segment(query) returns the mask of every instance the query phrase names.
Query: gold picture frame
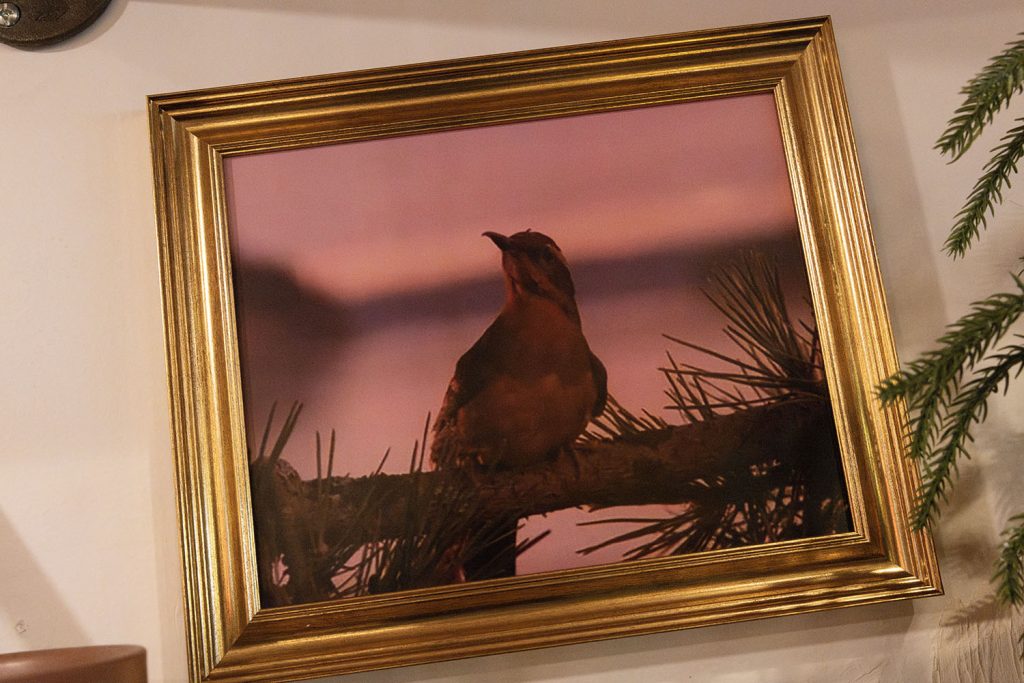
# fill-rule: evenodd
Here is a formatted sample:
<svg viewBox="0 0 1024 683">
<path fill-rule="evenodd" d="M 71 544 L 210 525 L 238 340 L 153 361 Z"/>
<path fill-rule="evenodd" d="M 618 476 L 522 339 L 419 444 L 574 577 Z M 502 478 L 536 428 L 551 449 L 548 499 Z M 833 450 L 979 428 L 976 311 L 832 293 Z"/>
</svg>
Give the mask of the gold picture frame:
<svg viewBox="0 0 1024 683">
<path fill-rule="evenodd" d="M 901 444 L 902 410 L 880 406 L 873 388 L 897 366 L 830 20 L 820 18 L 619 41 L 156 96 L 149 99 L 182 556 L 189 668 L 193 681 L 245 681 L 307 678 L 939 594 L 942 588 L 929 534 L 911 531 L 907 522 L 918 477 Z M 239 155 L 710 99 L 766 92 L 774 95 L 838 432 L 853 531 L 807 539 L 285 607 L 261 608 L 249 480 L 223 160 Z"/>
</svg>

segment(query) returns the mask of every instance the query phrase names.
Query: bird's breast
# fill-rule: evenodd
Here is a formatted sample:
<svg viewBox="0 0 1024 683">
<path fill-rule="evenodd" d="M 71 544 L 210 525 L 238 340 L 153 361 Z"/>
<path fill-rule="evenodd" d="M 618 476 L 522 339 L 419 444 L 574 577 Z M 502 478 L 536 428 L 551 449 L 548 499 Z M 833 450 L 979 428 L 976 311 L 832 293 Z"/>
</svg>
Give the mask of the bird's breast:
<svg viewBox="0 0 1024 683">
<path fill-rule="evenodd" d="M 506 309 L 496 322 L 499 331 L 494 338 L 494 354 L 498 362 L 507 372 L 520 376 L 535 374 L 580 374 L 587 371 L 589 349 L 578 321 L 572 320 L 554 303 L 546 299 L 532 298 L 532 300 Z"/>
<path fill-rule="evenodd" d="M 500 375 L 463 409 L 460 421 L 468 427 L 468 441 L 480 448 L 484 465 L 495 464 L 518 467 L 540 462 L 556 449 L 569 444 L 584 430 L 597 395 L 592 378 L 580 375 L 570 382 L 555 372 L 531 377 L 518 377 L 514 375 Z"/>
<path fill-rule="evenodd" d="M 590 359 L 590 351 L 578 322 L 569 318 L 554 304 L 540 300 L 527 305 L 505 310 L 496 322 L 497 327 L 487 350 L 489 377 L 479 393 L 462 408 L 458 421 L 465 427 L 468 441 L 480 449 L 485 462 L 489 457 L 504 466 L 523 466 L 539 462 L 555 450 L 573 442 L 585 428 L 598 395 Z"/>
</svg>

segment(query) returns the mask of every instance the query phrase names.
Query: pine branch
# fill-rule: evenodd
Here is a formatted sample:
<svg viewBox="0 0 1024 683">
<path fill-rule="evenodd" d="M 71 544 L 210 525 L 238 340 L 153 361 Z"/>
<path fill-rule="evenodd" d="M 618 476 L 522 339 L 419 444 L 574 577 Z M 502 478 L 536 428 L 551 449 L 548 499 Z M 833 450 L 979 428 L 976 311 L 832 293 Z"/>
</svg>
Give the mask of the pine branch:
<svg viewBox="0 0 1024 683">
<path fill-rule="evenodd" d="M 983 172 L 971 192 L 966 203 L 957 214 L 955 224 L 946 240 L 944 250 L 955 258 L 962 257 L 979 234 L 987 225 L 988 217 L 994 213 L 995 206 L 1003 201 L 1002 191 L 1010 187 L 1010 176 L 1017 172 L 1017 163 L 1024 153 L 1024 118 L 1016 119 L 1019 124 L 1006 133 L 999 146 L 992 150 L 994 156 L 986 165 Z"/>
<path fill-rule="evenodd" d="M 683 506 L 684 512 L 640 529 L 638 537 L 656 536 L 626 556 L 689 552 L 833 533 L 847 528 L 845 497 L 816 331 L 811 327 L 797 328 L 789 319 L 775 265 L 763 256 L 751 254 L 713 279 L 719 290 L 710 298 L 731 321 L 725 333 L 744 354 L 737 358 L 675 340 L 732 366 L 728 371 L 710 371 L 678 363 L 668 354 L 668 393 L 688 423 L 674 427 L 647 411 L 633 413 L 610 396 L 606 410 L 575 445 L 555 459 L 527 469 L 475 471 L 424 470 L 426 430 L 413 449 L 408 471 L 400 475 L 373 474 L 359 478 L 333 476 L 336 442 L 333 431 L 326 452 L 318 433 L 316 443 L 316 478 L 305 483 L 280 455 L 298 414 L 294 408 L 272 448 L 273 463 L 263 456 L 272 426 L 269 421 L 252 474 L 262 596 L 268 606 L 447 584 L 465 580 L 461 570 L 471 548 L 507 539 L 521 518 L 577 507 L 592 509 L 651 504 Z M 543 535 L 517 544 L 522 553 Z"/>
<path fill-rule="evenodd" d="M 631 560 L 774 542 L 847 530 L 846 501 L 837 477 L 829 496 L 819 498 L 810 493 L 806 483 L 813 468 L 810 462 L 787 462 L 760 466 L 751 471 L 735 471 L 720 477 L 711 477 L 688 483 L 682 488 L 689 501 L 677 514 L 664 518 L 615 518 L 582 523 L 588 525 L 624 523 L 641 525 L 636 528 L 579 551 L 586 554 L 617 544 L 642 541 L 624 553 L 624 558 Z M 816 513 L 823 525 L 811 527 L 807 522 L 810 507 L 819 507 Z M 822 443 L 812 454 L 820 456 Z"/>
<path fill-rule="evenodd" d="M 1005 50 L 991 59 L 988 65 L 960 91 L 965 97 L 963 103 L 959 106 L 936 145 L 936 149 L 955 160 L 965 152 L 998 111 L 1007 105 L 1012 96 L 1024 90 L 1024 38 L 1008 44 Z"/>
<path fill-rule="evenodd" d="M 957 462 L 961 456 L 968 456 L 965 445 L 972 440 L 970 430 L 973 425 L 984 421 L 987 416 L 987 402 L 992 393 L 1007 389 L 1011 374 L 1018 375 L 1024 367 L 1024 346 L 1012 346 L 993 357 L 994 362 L 982 369 L 976 377 L 966 384 L 949 407 L 949 414 L 944 422 L 939 446 L 926 461 L 918 498 L 911 520 L 914 528 L 920 529 L 928 526 L 937 517 L 939 503 L 945 500 L 947 488 L 956 470 Z"/>
<path fill-rule="evenodd" d="M 909 457 L 924 461 L 922 481 L 911 517 L 912 526 L 920 530 L 936 520 L 961 456 L 969 457 L 966 446 L 972 439 L 970 428 L 986 419 L 988 397 L 1002 388 L 1005 393 L 1012 375 L 1018 376 L 1024 366 L 1024 346 L 1014 346 L 1000 350 L 982 370 L 975 369 L 1024 311 L 1024 283 L 1016 275 L 1017 292 L 996 294 L 972 305 L 972 310 L 951 326 L 938 341 L 939 348 L 928 352 L 901 371 L 885 379 L 877 389 L 883 404 L 906 398 L 910 418 L 907 427 Z M 956 162 L 1013 97 L 1024 91 L 1024 38 L 1019 38 L 995 57 L 960 91 L 965 97 L 935 147 Z M 1024 118 L 1018 118 L 1014 127 L 1004 135 L 957 216 L 943 249 L 954 258 L 964 256 L 999 205 L 1024 152 Z M 1024 514 L 1012 519 L 994 575 L 999 599 L 1009 604 L 1024 605 Z M 964 385 L 962 380 L 967 373 L 973 373 L 972 379 Z M 1024 658 L 1024 634 L 1020 641 Z"/>
<path fill-rule="evenodd" d="M 504 538 L 516 529 L 520 514 L 514 507 L 496 508 L 478 492 L 475 481 L 424 471 L 426 435 L 430 419 L 424 425 L 424 439 L 415 443 L 406 475 L 381 475 L 386 455 L 375 473 L 356 479 L 332 476 L 336 441 L 333 433 L 328 447 L 326 477 L 323 468 L 323 451 L 319 432 L 316 439 L 317 477 L 304 482 L 291 465 L 279 456 L 290 436 L 300 409 L 296 403 L 282 426 L 270 455 L 266 454 L 266 443 L 273 424 L 273 411 L 268 421 L 259 455 L 250 466 L 261 597 L 265 606 L 279 606 L 449 584 L 465 579 L 459 574 L 474 544 L 488 544 Z M 546 536 L 546 532 L 516 544 L 517 556 Z"/>
<path fill-rule="evenodd" d="M 1005 540 L 999 557 L 996 563 L 995 573 L 993 579 L 997 584 L 997 597 L 1005 604 L 1019 606 L 1024 605 L 1024 513 L 1011 518 L 1010 525 L 1004 532 Z"/>
<path fill-rule="evenodd" d="M 613 439 L 625 436 L 634 436 L 642 433 L 667 428 L 668 424 L 665 420 L 652 414 L 645 410 L 639 415 L 630 411 L 619 403 L 612 395 L 608 395 L 604 411 L 592 421 L 591 425 L 581 438 L 584 441 L 593 441 L 605 439 Z"/>
<path fill-rule="evenodd" d="M 734 263 L 717 271 L 711 278 L 713 289 L 705 295 L 725 316 L 730 323 L 725 329 L 727 335 L 753 359 L 760 361 L 761 368 L 776 376 L 794 379 L 808 377 L 807 348 L 790 318 L 775 262 L 760 252 L 747 252 Z"/>
<path fill-rule="evenodd" d="M 672 402 L 668 409 L 677 410 L 689 421 L 705 420 L 720 414 L 793 399 L 827 400 L 827 392 L 815 328 L 806 328 L 806 335 L 794 325 L 789 315 L 776 264 L 771 258 L 758 252 L 747 252 L 735 262 L 720 269 L 711 278 L 712 289 L 704 294 L 728 320 L 724 333 L 741 352 L 735 357 L 665 334 L 666 339 L 728 365 L 728 370 L 716 370 L 678 362 L 668 353 L 669 366 L 660 369 L 670 383 L 666 393 Z"/>
<path fill-rule="evenodd" d="M 885 379 L 879 386 L 878 394 L 883 403 L 890 404 L 902 398 L 907 401 L 911 416 L 908 426 L 909 456 L 916 459 L 925 458 L 931 451 L 939 430 L 941 420 L 958 390 L 964 373 L 972 369 L 992 346 L 1024 312 L 1024 281 L 1014 276 L 1019 292 L 995 294 L 982 301 L 974 303 L 970 312 L 948 327 L 946 333 L 937 340 L 937 348 L 925 353 L 901 371 Z"/>
<path fill-rule="evenodd" d="M 289 580 L 278 596 L 268 585 L 274 563 L 261 566 L 261 595 L 272 606 L 455 582 L 454 568 L 462 564 L 468 531 L 480 528 L 479 519 L 510 520 L 581 506 L 593 509 L 643 504 L 683 505 L 721 492 L 702 492 L 714 472 L 764 472 L 812 468 L 821 461 L 819 441 L 834 430 L 830 406 L 816 401 L 789 401 L 779 404 L 721 416 L 714 420 L 576 444 L 574 452 L 526 469 L 468 474 L 460 471 L 422 471 L 413 466 L 406 474 L 381 474 L 302 481 L 286 461 L 278 461 L 273 499 L 253 498 L 253 506 L 277 522 L 272 527 L 257 520 L 257 547 L 288 547 L 281 551 Z M 836 531 L 792 527 L 790 531 L 807 535 Z M 337 577 L 340 572 L 347 575 L 339 585 L 317 579 Z M 735 544 L 752 542 L 738 537 Z"/>
<path fill-rule="evenodd" d="M 713 369 L 680 362 L 667 352 L 668 366 L 659 368 L 668 381 L 669 410 L 677 410 L 691 425 L 713 425 L 725 419 L 738 419 L 775 406 L 800 403 L 827 412 L 830 407 L 816 328 L 812 325 L 797 326 L 790 318 L 776 264 L 764 254 L 751 252 L 713 273 L 707 297 L 729 322 L 723 331 L 739 352 L 733 356 L 668 335 L 667 339 L 725 365 L 726 369 Z M 758 463 L 733 469 L 707 469 L 700 479 L 676 484 L 688 503 L 667 518 L 634 518 L 596 521 L 591 524 L 628 523 L 638 527 L 581 550 L 585 554 L 619 543 L 638 543 L 624 554 L 628 560 L 776 541 L 834 531 L 846 525 L 846 501 L 838 466 L 834 426 L 824 423 L 815 440 L 806 442 L 800 454 L 781 461 L 772 458 L 772 449 L 764 448 L 765 457 Z"/>
</svg>

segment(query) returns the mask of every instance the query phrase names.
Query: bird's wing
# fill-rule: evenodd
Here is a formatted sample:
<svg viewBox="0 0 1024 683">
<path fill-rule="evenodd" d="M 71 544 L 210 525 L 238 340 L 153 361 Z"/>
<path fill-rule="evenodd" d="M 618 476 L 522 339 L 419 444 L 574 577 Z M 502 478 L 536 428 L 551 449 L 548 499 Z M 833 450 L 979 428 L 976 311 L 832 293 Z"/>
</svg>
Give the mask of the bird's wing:
<svg viewBox="0 0 1024 683">
<path fill-rule="evenodd" d="M 487 384 L 487 380 L 494 371 L 491 365 L 493 357 L 491 351 L 496 335 L 495 328 L 497 323 L 493 323 L 469 350 L 462 355 L 456 364 L 455 371 L 446 391 L 442 404 L 434 424 L 434 437 L 431 456 L 437 466 L 447 466 L 455 464 L 454 453 L 464 444 L 458 423 L 458 411 L 472 400 Z"/>
<path fill-rule="evenodd" d="M 591 370 L 597 392 L 597 395 L 592 412 L 592 417 L 597 417 L 604 411 L 607 400 L 607 371 L 603 364 L 593 352 L 589 352 L 590 360 Z"/>
<path fill-rule="evenodd" d="M 494 371 L 492 364 L 494 355 L 492 351 L 496 335 L 496 324 L 492 324 L 468 351 L 464 353 L 457 362 L 454 374 L 449 386 L 442 412 L 450 412 L 452 415 L 474 398 L 487 384 Z"/>
</svg>

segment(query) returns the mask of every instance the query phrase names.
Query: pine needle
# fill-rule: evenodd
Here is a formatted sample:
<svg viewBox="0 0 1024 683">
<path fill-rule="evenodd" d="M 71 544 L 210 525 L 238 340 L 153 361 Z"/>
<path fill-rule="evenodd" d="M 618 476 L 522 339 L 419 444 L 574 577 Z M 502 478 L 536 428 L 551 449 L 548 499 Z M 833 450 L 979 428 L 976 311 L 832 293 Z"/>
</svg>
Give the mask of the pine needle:
<svg viewBox="0 0 1024 683">
<path fill-rule="evenodd" d="M 803 323 L 795 325 L 789 315 L 776 264 L 760 252 L 748 252 L 713 274 L 707 296 L 727 321 L 723 331 L 737 351 L 734 356 L 665 334 L 667 340 L 699 353 L 727 369 L 711 369 L 679 361 L 667 351 L 667 365 L 659 369 L 667 380 L 668 409 L 675 410 L 689 423 L 707 422 L 722 415 L 794 400 L 828 402 L 828 393 L 816 327 Z M 757 467 L 743 467 L 688 483 L 684 489 L 688 503 L 666 518 L 629 518 L 594 521 L 586 524 L 629 523 L 637 527 L 578 551 L 585 555 L 616 544 L 633 544 L 624 554 L 626 560 L 696 552 L 797 538 L 806 533 L 804 524 L 809 507 L 837 528 L 845 522 L 846 501 L 841 490 L 833 490 L 824 497 L 810 495 L 802 457 L 821 459 L 823 454 L 815 451 L 784 460 L 769 452 Z M 654 427 L 610 401 L 611 410 L 603 416 L 610 424 L 597 426 L 613 437 Z"/>
<path fill-rule="evenodd" d="M 639 415 L 630 411 L 619 403 L 613 396 L 609 394 L 607 400 L 605 409 L 600 416 L 593 419 L 589 428 L 581 437 L 582 441 L 603 440 L 614 440 L 620 438 L 638 435 L 648 431 L 660 430 L 668 426 L 665 420 L 652 414 L 645 410 Z"/>
<path fill-rule="evenodd" d="M 1013 96 L 1024 89 L 1024 39 L 1019 39 L 1007 45 L 1005 50 L 994 57 L 960 92 L 965 98 L 936 144 L 936 149 L 956 160 L 966 151 L 998 111 L 1005 107 Z"/>
<path fill-rule="evenodd" d="M 877 393 L 884 404 L 906 399 L 909 416 L 906 433 L 909 456 L 922 462 L 922 481 L 910 520 L 915 529 L 928 526 L 935 522 L 954 479 L 960 458 L 969 457 L 968 446 L 972 440 L 971 429 L 986 419 L 989 396 L 1000 391 L 1005 392 L 1012 377 L 1018 376 L 1024 366 L 1024 346 L 1010 346 L 988 355 L 1024 311 L 1024 286 L 1019 275 L 1013 277 L 1018 291 L 994 294 L 972 306 L 969 312 L 947 328 L 936 347 L 881 383 Z M 995 56 L 961 91 L 964 98 L 935 147 L 956 162 L 1013 97 L 1024 91 L 1024 38 L 1020 37 Z M 1018 118 L 1014 126 L 1003 136 L 956 218 L 943 248 L 952 258 L 962 257 L 973 244 L 1000 203 L 1024 153 L 1024 118 Z M 999 598 L 1009 604 L 1024 605 L 1024 578 L 1021 561 L 1024 550 L 1024 515 L 1012 518 L 994 575 Z"/>
<path fill-rule="evenodd" d="M 878 394 L 883 403 L 890 404 L 900 399 L 906 399 L 911 416 L 908 426 L 908 447 L 910 458 L 924 459 L 932 452 L 933 446 L 940 433 L 941 422 L 958 392 L 963 377 L 979 363 L 994 343 L 1005 335 L 1009 328 L 1024 312 L 1024 282 L 1014 276 L 1019 291 L 995 294 L 972 305 L 970 312 L 948 327 L 946 332 L 936 342 L 938 346 L 912 362 L 903 370 L 885 379 L 878 388 Z"/>
<path fill-rule="evenodd" d="M 992 150 L 993 157 L 986 165 L 983 172 L 971 192 L 965 204 L 957 214 L 955 224 L 946 240 L 944 247 L 945 251 L 955 258 L 963 256 L 980 233 L 987 225 L 988 217 L 994 213 L 995 206 L 1002 203 L 1004 189 L 1010 188 L 1010 177 L 1017 172 L 1017 164 L 1024 152 L 1024 119 L 1017 119 L 1018 125 L 1007 132 L 999 146 Z"/>
<path fill-rule="evenodd" d="M 775 262 L 761 252 L 747 252 L 734 262 L 722 268 L 711 277 L 711 289 L 704 294 L 726 318 L 725 334 L 740 352 L 736 357 L 666 334 L 666 339 L 730 366 L 729 370 L 717 370 L 676 362 L 669 353 L 669 367 L 659 368 L 669 381 L 668 396 L 674 403 L 668 407 L 680 412 L 690 421 L 712 417 L 721 409 L 739 410 L 797 398 L 825 399 L 827 394 L 816 331 L 809 327 L 804 335 L 790 318 Z M 744 393 L 743 389 L 751 390 L 753 397 Z"/>
<path fill-rule="evenodd" d="M 1024 605 L 1024 513 L 1011 518 L 1010 524 L 1004 532 L 1004 542 L 997 560 L 993 579 L 997 585 L 997 596 L 1002 603 L 1009 605 L 1020 606 Z"/>
<path fill-rule="evenodd" d="M 926 461 L 923 469 L 921 486 L 911 521 L 913 526 L 919 529 L 930 525 L 939 513 L 939 504 L 946 499 L 946 491 L 956 471 L 957 462 L 960 457 L 967 457 L 967 444 L 972 440 L 970 430 L 976 424 L 984 421 L 987 416 L 987 403 L 992 394 L 1006 391 L 1011 375 L 1015 377 L 1024 369 L 1024 346 L 1011 346 L 994 355 L 990 364 L 980 370 L 974 378 L 964 386 L 949 406 L 949 413 L 943 423 L 939 440 L 939 447 L 934 450 Z"/>
</svg>

